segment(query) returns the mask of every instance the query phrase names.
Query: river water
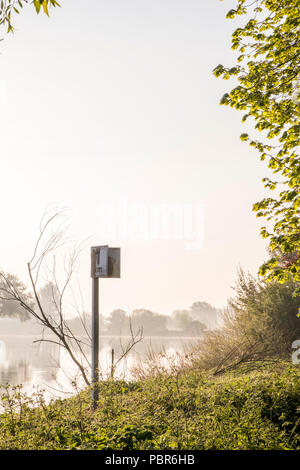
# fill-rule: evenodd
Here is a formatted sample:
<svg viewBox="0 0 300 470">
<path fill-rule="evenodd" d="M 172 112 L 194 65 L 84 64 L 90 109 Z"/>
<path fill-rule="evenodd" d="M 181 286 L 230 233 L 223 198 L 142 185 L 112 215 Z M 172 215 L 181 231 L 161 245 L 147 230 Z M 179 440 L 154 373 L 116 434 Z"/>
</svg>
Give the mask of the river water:
<svg viewBox="0 0 300 470">
<path fill-rule="evenodd" d="M 34 391 L 35 387 L 44 388 L 50 396 L 64 396 L 75 392 L 72 383 L 76 375 L 77 369 L 65 350 L 56 344 L 49 342 L 35 343 L 40 337 L 32 335 L 0 335 L 0 385 L 22 385 L 25 392 L 30 394 Z M 115 372 L 117 378 L 132 379 L 132 367 L 139 365 L 143 368 L 146 364 L 150 354 L 164 350 L 166 354 L 175 358 L 176 354 L 187 350 L 198 339 L 194 338 L 156 337 L 146 337 L 135 346 L 118 365 Z M 114 356 L 116 362 L 128 344 L 129 338 L 117 336 L 113 337 L 100 337 L 100 367 L 103 378 L 109 377 L 111 367 L 112 349 L 114 349 Z M 88 360 L 90 356 L 90 347 L 86 346 L 85 350 Z M 79 378 L 79 386 L 83 385 Z"/>
</svg>

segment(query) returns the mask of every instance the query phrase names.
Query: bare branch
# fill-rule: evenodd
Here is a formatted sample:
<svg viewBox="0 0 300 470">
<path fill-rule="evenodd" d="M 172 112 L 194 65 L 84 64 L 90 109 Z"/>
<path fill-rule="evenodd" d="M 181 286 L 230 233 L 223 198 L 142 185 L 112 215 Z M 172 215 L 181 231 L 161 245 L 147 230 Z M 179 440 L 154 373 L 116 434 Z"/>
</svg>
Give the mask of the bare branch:
<svg viewBox="0 0 300 470">
<path fill-rule="evenodd" d="M 129 317 L 129 324 L 130 332 L 131 336 L 129 341 L 126 345 L 124 349 L 122 344 L 121 343 L 122 352 L 121 356 L 118 359 L 114 364 L 114 371 L 117 366 L 128 354 L 137 344 L 143 340 L 143 328 L 139 327 L 135 334 L 134 334 L 131 317 L 130 319 Z M 113 370 L 111 375 L 113 376 Z"/>
</svg>

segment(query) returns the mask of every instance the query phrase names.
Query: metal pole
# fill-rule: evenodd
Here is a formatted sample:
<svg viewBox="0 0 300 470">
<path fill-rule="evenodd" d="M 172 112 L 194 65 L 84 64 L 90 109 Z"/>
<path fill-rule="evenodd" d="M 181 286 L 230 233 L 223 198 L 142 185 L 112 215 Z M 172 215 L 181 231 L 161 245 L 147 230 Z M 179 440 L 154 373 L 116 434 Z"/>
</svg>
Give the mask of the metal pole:
<svg viewBox="0 0 300 470">
<path fill-rule="evenodd" d="M 99 337 L 99 278 L 93 278 L 92 281 L 92 348 L 91 355 L 92 375 L 91 379 L 92 385 L 92 405 L 94 411 L 97 407 L 97 405 L 99 394 Z"/>
<path fill-rule="evenodd" d="M 114 376 L 114 349 L 112 349 L 111 352 L 111 377 L 113 380 Z"/>
</svg>

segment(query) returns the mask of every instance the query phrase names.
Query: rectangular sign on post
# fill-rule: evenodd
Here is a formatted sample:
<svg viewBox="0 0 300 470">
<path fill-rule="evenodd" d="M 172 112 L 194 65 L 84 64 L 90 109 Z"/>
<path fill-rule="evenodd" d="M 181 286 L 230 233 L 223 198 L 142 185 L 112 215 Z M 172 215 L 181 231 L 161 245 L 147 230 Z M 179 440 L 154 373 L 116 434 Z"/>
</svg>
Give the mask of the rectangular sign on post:
<svg viewBox="0 0 300 470">
<path fill-rule="evenodd" d="M 96 254 L 95 275 L 97 277 L 107 276 L 108 274 L 108 246 L 102 246 Z"/>
<path fill-rule="evenodd" d="M 103 246 L 97 246 L 91 248 L 91 278 L 120 278 L 120 248 L 111 248 L 107 245 Z"/>
<path fill-rule="evenodd" d="M 97 407 L 99 392 L 98 382 L 99 380 L 99 278 L 120 278 L 120 248 L 109 248 L 107 244 L 103 246 L 99 246 L 91 247 L 91 266 L 92 288 L 92 348 L 91 352 L 92 380 L 92 404 L 94 411 Z"/>
<path fill-rule="evenodd" d="M 108 277 L 111 278 L 120 278 L 120 248 L 108 248 Z"/>
</svg>

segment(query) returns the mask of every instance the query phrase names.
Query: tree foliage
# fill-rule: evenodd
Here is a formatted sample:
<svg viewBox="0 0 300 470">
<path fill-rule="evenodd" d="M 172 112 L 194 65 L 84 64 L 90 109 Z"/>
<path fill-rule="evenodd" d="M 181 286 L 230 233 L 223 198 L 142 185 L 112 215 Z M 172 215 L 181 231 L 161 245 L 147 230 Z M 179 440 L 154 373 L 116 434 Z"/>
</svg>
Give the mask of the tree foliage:
<svg viewBox="0 0 300 470">
<path fill-rule="evenodd" d="M 299 154 L 300 132 L 300 47 L 299 43 L 300 21 L 300 0 L 256 0 L 248 3 L 244 0 L 238 0 L 236 9 L 229 10 L 227 17 L 231 19 L 244 14 L 247 18 L 245 25 L 236 29 L 232 35 L 232 48 L 238 52 L 237 62 L 233 67 L 217 66 L 214 70 L 215 76 L 227 79 L 235 77 L 238 83 L 230 92 L 225 94 L 221 100 L 221 104 L 228 105 L 238 110 L 244 111 L 242 121 L 253 118 L 256 130 L 264 134 L 262 138 L 257 140 L 246 133 L 241 134 L 241 139 L 247 142 L 259 152 L 261 160 L 266 160 L 273 173 L 280 176 L 280 180 L 263 179 L 265 187 L 276 192 L 275 197 L 267 197 L 253 205 L 253 209 L 259 217 L 265 217 L 268 227 L 262 227 L 261 235 L 269 240 L 269 245 L 273 254 L 269 260 L 260 267 L 260 274 L 270 280 L 277 279 L 284 282 L 292 278 L 296 282 L 300 282 L 300 229 L 299 225 L 300 205 L 300 161 Z M 278 250 L 283 256 L 277 257 Z"/>
<path fill-rule="evenodd" d="M 17 276 L 13 274 L 9 273 L 6 274 L 0 273 L 0 317 L 17 318 L 23 321 L 29 320 L 30 316 L 24 305 L 17 301 L 15 297 L 18 296 L 22 298 L 26 304 L 30 306 L 30 308 L 34 308 L 34 299 L 32 293 L 29 292 L 27 288 Z"/>
<path fill-rule="evenodd" d="M 29 0 L 1 0 L 0 7 L 0 26 L 6 26 L 8 33 L 14 31 L 14 27 L 12 23 L 12 19 L 14 14 L 19 14 L 25 5 L 30 4 L 34 5 L 35 11 L 39 14 L 41 10 L 49 17 L 49 8 L 54 7 L 61 6 L 56 0 L 34 0 L 29 2 Z"/>
<path fill-rule="evenodd" d="M 291 281 L 282 284 L 276 280 L 270 281 L 260 278 L 256 278 L 239 268 L 238 278 L 234 287 L 234 296 L 229 301 L 228 308 L 224 309 L 220 328 L 209 332 L 205 336 L 197 345 L 198 353 L 194 355 L 194 366 L 203 369 L 214 369 L 214 373 L 218 375 L 226 370 L 233 370 L 238 366 L 243 364 L 246 368 L 250 367 L 258 361 L 264 362 L 282 359 L 290 360 L 294 341 L 298 340 L 300 336 L 300 323 L 297 317 L 300 306 L 300 297 L 294 295 L 295 287 L 295 282 Z"/>
<path fill-rule="evenodd" d="M 239 270 L 238 277 L 235 288 L 235 297 L 229 300 L 229 304 L 233 310 L 234 314 L 234 322 L 235 328 L 254 341 L 260 341 L 269 351 L 274 345 L 274 355 L 289 355 L 292 342 L 300 337 L 300 323 L 297 317 L 300 306 L 300 301 L 299 297 L 294 296 L 295 286 L 294 282 L 290 281 L 283 284 L 276 281 L 268 282 L 254 277 Z"/>
</svg>

